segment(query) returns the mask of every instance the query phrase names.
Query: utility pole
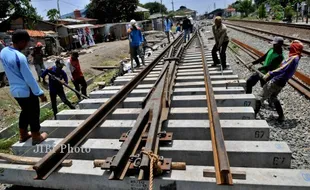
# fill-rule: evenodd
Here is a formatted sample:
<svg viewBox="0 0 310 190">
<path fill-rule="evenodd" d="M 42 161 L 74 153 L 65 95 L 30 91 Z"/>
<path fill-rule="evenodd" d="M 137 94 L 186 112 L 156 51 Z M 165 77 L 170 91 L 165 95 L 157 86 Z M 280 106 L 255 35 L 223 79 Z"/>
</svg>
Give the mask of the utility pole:
<svg viewBox="0 0 310 190">
<path fill-rule="evenodd" d="M 61 0 L 57 0 L 57 5 L 59 16 L 59 20 L 61 16 L 59 2 Z"/>
<path fill-rule="evenodd" d="M 172 9 L 174 13 L 174 1 L 172 0 Z"/>
<path fill-rule="evenodd" d="M 164 20 L 163 15 L 162 4 L 162 0 L 161 0 L 160 13 L 161 13 L 162 23 L 162 31 L 164 28 Z"/>
</svg>

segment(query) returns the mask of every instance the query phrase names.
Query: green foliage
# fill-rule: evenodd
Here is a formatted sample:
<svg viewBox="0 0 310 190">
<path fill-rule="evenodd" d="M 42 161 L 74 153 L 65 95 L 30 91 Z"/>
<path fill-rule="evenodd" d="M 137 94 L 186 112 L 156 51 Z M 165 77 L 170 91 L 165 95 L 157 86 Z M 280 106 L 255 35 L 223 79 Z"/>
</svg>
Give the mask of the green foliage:
<svg viewBox="0 0 310 190">
<path fill-rule="evenodd" d="M 59 11 L 56 9 L 50 9 L 47 13 L 47 17 L 48 17 L 50 21 L 54 21 L 58 18 L 60 17 Z"/>
<path fill-rule="evenodd" d="M 0 18 L 12 17 L 13 18 L 21 17 L 25 17 L 29 18 L 33 20 L 43 20 L 43 18 L 37 14 L 36 8 L 35 8 L 31 5 L 30 0 L 9 0 L 5 1 L 0 1 Z"/>
<path fill-rule="evenodd" d="M 284 9 L 284 17 L 290 19 L 292 18 L 295 13 L 295 12 L 293 8 L 289 3 Z"/>
<path fill-rule="evenodd" d="M 138 0 L 98 0 L 94 1 L 90 1 L 92 2 L 86 7 L 88 8 L 87 13 L 87 17 L 94 18 L 98 19 L 99 22 L 104 23 L 113 23 L 123 21 L 130 21 L 134 16 L 135 11 L 139 2 Z"/>
<path fill-rule="evenodd" d="M 167 7 L 165 5 L 161 4 L 158 2 L 151 2 L 144 4 L 144 6 L 143 7 L 147 9 L 149 9 L 151 15 L 155 13 L 161 13 L 159 12 L 167 13 Z"/>
<path fill-rule="evenodd" d="M 275 19 L 278 20 L 283 20 L 284 16 L 284 8 L 280 5 L 276 5 L 272 7 L 271 10 L 273 13 Z"/>
<path fill-rule="evenodd" d="M 262 4 L 259 6 L 258 13 L 259 18 L 266 18 L 266 9 L 264 5 L 265 4 Z"/>
<path fill-rule="evenodd" d="M 232 5 L 236 10 L 236 11 L 241 13 L 243 17 L 248 17 L 249 14 L 255 11 L 254 7 L 252 3 L 252 0 L 239 0 L 237 1 Z"/>
</svg>

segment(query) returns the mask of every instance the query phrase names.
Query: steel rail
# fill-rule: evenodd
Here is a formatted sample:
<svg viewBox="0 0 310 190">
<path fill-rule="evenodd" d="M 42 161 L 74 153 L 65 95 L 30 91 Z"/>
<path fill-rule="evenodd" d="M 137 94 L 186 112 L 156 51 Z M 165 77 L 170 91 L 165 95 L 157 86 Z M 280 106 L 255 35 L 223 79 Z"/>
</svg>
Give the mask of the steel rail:
<svg viewBox="0 0 310 190">
<path fill-rule="evenodd" d="M 147 131 L 147 130 L 153 123 L 154 114 L 158 113 L 154 111 L 154 106 L 159 103 L 157 102 L 159 92 L 157 91 L 161 89 L 161 83 L 165 80 L 169 66 L 168 61 L 164 61 L 164 65 L 162 70 L 159 76 L 152 89 L 148 94 L 144 100 L 142 112 L 139 115 L 134 126 L 127 137 L 125 141 L 122 145 L 120 150 L 118 152 L 113 158 L 110 163 L 102 166 L 102 169 L 108 169 L 112 171 L 110 179 L 120 179 L 122 180 L 125 176 L 129 168 L 130 164 L 129 160 L 130 156 L 135 155 L 140 145 L 141 141 L 142 134 Z M 167 50 L 168 54 L 168 57 L 170 57 L 173 49 L 173 45 L 177 43 L 183 38 L 181 34 L 171 45 Z"/>
<path fill-rule="evenodd" d="M 231 21 L 236 22 L 234 21 L 240 22 L 244 22 L 253 23 L 269 25 L 276 25 L 280 26 L 296 28 L 305 29 L 310 29 L 310 25 L 303 24 L 299 24 L 285 23 L 273 22 L 272 20 L 271 22 L 265 21 L 259 21 L 253 20 L 255 21 L 249 20 L 245 20 L 229 19 L 225 20 L 227 21 Z"/>
<path fill-rule="evenodd" d="M 33 166 L 33 168 L 36 172 L 37 176 L 34 178 L 37 179 L 43 180 L 47 179 L 50 174 L 58 168 L 61 164 L 69 155 L 69 149 L 70 147 L 74 148 L 79 146 L 88 136 L 93 130 L 99 126 L 106 120 L 107 116 L 111 114 L 117 107 L 129 94 L 133 89 L 137 87 L 140 82 L 146 77 L 164 56 L 167 52 L 172 47 L 174 43 L 169 44 L 163 52 L 157 57 L 144 69 L 138 74 L 129 82 L 116 94 L 112 97 L 104 104 L 94 113 L 90 116 L 57 145 L 54 149 L 44 156 L 38 163 Z"/>
<path fill-rule="evenodd" d="M 204 78 L 206 93 L 210 126 L 211 135 L 213 152 L 214 164 L 216 176 L 216 180 L 217 184 L 222 185 L 232 185 L 233 183 L 232 176 L 230 168 L 230 165 L 226 149 L 225 144 L 223 133 L 221 126 L 215 98 L 214 93 L 211 82 L 211 78 L 209 72 L 207 63 L 205 57 L 204 44 L 201 38 L 201 34 L 199 31 L 198 39 L 201 51 L 204 74 Z"/>
<path fill-rule="evenodd" d="M 310 97 L 310 90 L 308 86 L 305 86 L 310 84 L 310 77 L 309 77 L 302 73 L 298 71 L 296 71 L 293 78 L 288 81 L 289 84 L 298 91 L 303 94 L 309 99 Z M 264 53 L 259 51 L 254 48 L 239 41 L 235 39 L 231 39 L 231 42 L 236 45 L 241 49 L 251 56 L 254 59 L 256 59 L 264 55 Z M 305 83 L 305 84 L 302 83 L 298 81 L 299 80 Z M 236 57 L 241 61 L 240 58 Z M 255 56 L 257 57 L 253 57 L 253 55 Z M 249 67 L 246 68 L 250 69 Z M 251 68 L 252 70 L 254 69 L 252 68 Z M 257 72 L 257 70 L 254 71 Z"/>
<path fill-rule="evenodd" d="M 255 28 L 251 27 L 236 25 L 238 24 L 233 24 L 225 22 L 226 25 L 232 25 L 230 26 L 240 27 L 245 29 L 254 31 L 266 34 L 275 36 L 279 36 L 290 40 L 292 41 L 294 40 L 298 40 L 304 43 L 309 44 L 310 44 L 310 40 L 300 38 L 296 38 L 289 36 L 276 33 L 267 31 L 265 30 Z"/>
<path fill-rule="evenodd" d="M 169 93 L 170 86 L 172 81 L 171 80 L 176 72 L 176 60 L 166 62 L 169 64 L 169 69 L 166 74 L 166 78 L 164 78 L 159 85 L 154 94 L 156 102 L 154 102 L 153 112 L 153 119 L 149 129 L 148 135 L 145 147 L 144 146 L 144 151 L 153 153 L 157 155 L 159 148 L 159 137 L 158 135 L 162 128 L 163 123 L 168 119 L 169 111 L 169 102 L 171 98 L 172 93 Z M 139 179 L 145 179 L 145 174 L 147 174 L 149 170 L 150 166 L 150 160 L 147 155 L 143 155 L 140 166 Z M 173 52 L 176 52 L 175 49 L 180 53 L 177 57 L 181 55 L 180 49 L 182 49 L 182 39 L 176 45 L 174 50 L 170 52 L 168 57 L 174 56 Z"/>
<path fill-rule="evenodd" d="M 226 24 L 228 28 L 231 28 L 238 31 L 254 36 L 266 41 L 271 42 L 272 40 L 272 39 L 258 34 L 248 31 L 247 31 L 243 29 L 240 28 L 242 28 L 241 26 L 235 27 L 236 26 L 231 26 L 228 24 Z M 309 50 L 305 50 L 305 48 L 302 52 L 304 53 L 302 54 L 309 55 L 310 55 L 310 51 Z M 284 46 L 289 47 L 290 45 L 291 44 L 284 43 Z"/>
</svg>

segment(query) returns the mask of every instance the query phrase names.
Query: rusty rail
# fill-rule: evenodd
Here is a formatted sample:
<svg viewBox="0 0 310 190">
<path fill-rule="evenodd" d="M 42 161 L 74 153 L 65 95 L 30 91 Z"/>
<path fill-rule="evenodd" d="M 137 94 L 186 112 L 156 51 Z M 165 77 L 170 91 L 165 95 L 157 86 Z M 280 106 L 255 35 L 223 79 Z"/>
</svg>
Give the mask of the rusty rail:
<svg viewBox="0 0 310 190">
<path fill-rule="evenodd" d="M 214 163 L 215 168 L 216 178 L 217 184 L 222 185 L 232 185 L 233 183 L 232 176 L 230 168 L 230 165 L 226 149 L 225 144 L 223 133 L 221 126 L 215 98 L 212 86 L 207 63 L 205 58 L 205 54 L 203 42 L 199 32 L 198 38 L 202 56 L 202 60 L 204 72 L 204 76 L 206 93 L 208 109 L 209 118 L 212 143 Z"/>
<path fill-rule="evenodd" d="M 296 71 L 293 78 L 288 81 L 288 82 L 290 85 L 308 98 L 310 98 L 310 94 L 309 87 L 305 86 L 308 85 L 310 85 L 310 77 L 304 74 L 299 71 Z M 264 55 L 264 53 L 250 46 L 239 41 L 235 39 L 231 39 L 232 42 L 243 50 L 250 55 L 251 54 L 256 56 L 256 59 Z M 306 84 L 307 85 L 305 85 L 300 82 L 301 81 Z M 254 56 L 253 58 L 255 59 Z M 297 80 L 301 80 L 299 81 Z"/>
<path fill-rule="evenodd" d="M 54 149 L 47 154 L 35 165 L 33 167 L 37 174 L 38 175 L 34 178 L 43 180 L 47 179 L 50 174 L 58 168 L 61 164 L 69 155 L 69 147 L 75 148 L 79 146 L 88 136 L 92 131 L 103 123 L 106 119 L 108 115 L 112 113 L 117 107 L 129 94 L 151 71 L 166 54 L 175 43 L 176 39 L 174 42 L 167 46 L 165 50 L 157 57 L 143 70 L 128 83 L 116 94 L 111 98 L 94 113 L 90 116 L 57 145 Z M 182 37 L 182 35 L 180 35 L 178 39 Z"/>
</svg>

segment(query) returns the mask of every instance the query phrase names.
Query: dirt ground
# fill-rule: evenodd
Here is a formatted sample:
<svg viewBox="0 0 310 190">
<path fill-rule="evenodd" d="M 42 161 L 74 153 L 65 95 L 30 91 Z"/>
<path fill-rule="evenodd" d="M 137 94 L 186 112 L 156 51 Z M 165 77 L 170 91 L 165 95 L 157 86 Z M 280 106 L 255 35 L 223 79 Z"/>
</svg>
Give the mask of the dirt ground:
<svg viewBox="0 0 310 190">
<path fill-rule="evenodd" d="M 97 45 L 89 49 L 93 52 L 91 53 L 80 55 L 80 63 L 83 71 L 86 78 L 90 78 L 97 75 L 101 72 L 90 68 L 91 66 L 98 65 L 104 66 L 105 65 L 114 65 L 118 64 L 120 60 L 125 58 L 129 56 L 129 44 L 127 40 L 119 41 L 98 44 Z M 17 103 L 14 99 L 10 94 L 9 87 L 0 88 L 0 130 L 5 127 L 9 126 L 17 121 L 20 109 Z M 38 78 L 32 65 L 30 65 L 35 78 Z M 49 93 L 46 89 L 42 88 L 47 94 Z"/>
</svg>

